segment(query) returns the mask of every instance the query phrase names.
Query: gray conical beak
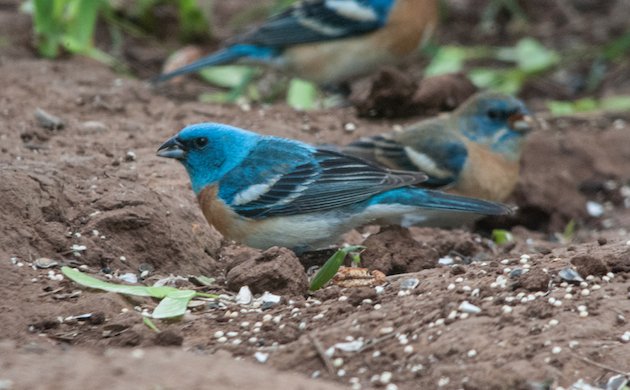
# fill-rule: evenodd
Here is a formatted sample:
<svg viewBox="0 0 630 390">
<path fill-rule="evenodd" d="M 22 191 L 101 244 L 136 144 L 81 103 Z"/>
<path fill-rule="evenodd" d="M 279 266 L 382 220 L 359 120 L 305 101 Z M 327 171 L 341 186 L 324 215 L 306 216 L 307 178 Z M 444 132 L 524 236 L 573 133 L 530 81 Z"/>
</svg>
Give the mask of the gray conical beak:
<svg viewBox="0 0 630 390">
<path fill-rule="evenodd" d="M 182 160 L 186 158 L 186 150 L 183 144 L 175 136 L 169 139 L 160 146 L 157 151 L 157 155 L 161 157 L 179 159 L 177 160 Z"/>
</svg>

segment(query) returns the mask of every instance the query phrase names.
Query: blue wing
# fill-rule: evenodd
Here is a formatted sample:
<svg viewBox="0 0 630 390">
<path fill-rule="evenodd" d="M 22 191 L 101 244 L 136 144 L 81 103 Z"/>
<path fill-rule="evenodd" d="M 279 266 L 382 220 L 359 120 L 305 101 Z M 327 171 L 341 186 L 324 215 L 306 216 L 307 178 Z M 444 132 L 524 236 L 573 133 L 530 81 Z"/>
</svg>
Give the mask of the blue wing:
<svg viewBox="0 0 630 390">
<path fill-rule="evenodd" d="M 271 18 L 261 26 L 250 32 L 237 37 L 233 43 L 257 45 L 276 48 L 282 48 L 290 45 L 345 38 L 373 31 L 385 25 L 387 18 L 395 0 L 306 0 Z"/>
<path fill-rule="evenodd" d="M 416 172 L 402 172 L 390 171 L 358 158 L 327 150 L 306 148 L 300 144 L 275 140 L 264 142 L 253 150 L 245 161 L 227 175 L 220 183 L 220 196 L 234 210 L 240 215 L 251 218 L 257 218 L 324 211 L 355 204 L 387 190 L 416 184 L 426 179 L 424 174 Z"/>
</svg>

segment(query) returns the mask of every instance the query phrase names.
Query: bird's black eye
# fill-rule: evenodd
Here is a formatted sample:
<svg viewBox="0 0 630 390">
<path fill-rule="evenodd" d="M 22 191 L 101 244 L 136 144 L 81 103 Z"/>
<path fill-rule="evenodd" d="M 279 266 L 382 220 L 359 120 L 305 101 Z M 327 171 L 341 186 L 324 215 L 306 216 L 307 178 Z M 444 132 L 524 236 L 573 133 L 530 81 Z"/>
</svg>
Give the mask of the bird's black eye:
<svg viewBox="0 0 630 390">
<path fill-rule="evenodd" d="M 208 143 L 208 139 L 204 137 L 200 137 L 193 140 L 193 144 L 195 148 L 200 149 L 204 148 Z"/>
<path fill-rule="evenodd" d="M 501 111 L 494 109 L 489 109 L 486 113 L 487 117 L 492 120 L 497 120 L 501 118 L 502 116 L 502 115 Z"/>
</svg>

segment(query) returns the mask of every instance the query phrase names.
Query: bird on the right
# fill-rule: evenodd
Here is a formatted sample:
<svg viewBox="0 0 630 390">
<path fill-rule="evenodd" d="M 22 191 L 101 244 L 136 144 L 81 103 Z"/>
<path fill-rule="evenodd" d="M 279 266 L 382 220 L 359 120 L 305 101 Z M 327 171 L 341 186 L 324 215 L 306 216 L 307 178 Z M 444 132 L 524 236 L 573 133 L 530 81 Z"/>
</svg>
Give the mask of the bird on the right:
<svg viewBox="0 0 630 390">
<path fill-rule="evenodd" d="M 453 112 L 444 116 L 425 120 L 398 131 L 362 138 L 350 144 L 340 148 L 341 152 L 376 162 L 390 169 L 425 172 L 430 178 L 420 185 L 424 187 L 439 188 L 451 193 L 501 202 L 505 201 L 513 191 L 518 181 L 520 170 L 520 159 L 527 135 L 533 128 L 534 121 L 524 103 L 515 97 L 497 92 L 481 92 L 472 96 Z"/>
</svg>

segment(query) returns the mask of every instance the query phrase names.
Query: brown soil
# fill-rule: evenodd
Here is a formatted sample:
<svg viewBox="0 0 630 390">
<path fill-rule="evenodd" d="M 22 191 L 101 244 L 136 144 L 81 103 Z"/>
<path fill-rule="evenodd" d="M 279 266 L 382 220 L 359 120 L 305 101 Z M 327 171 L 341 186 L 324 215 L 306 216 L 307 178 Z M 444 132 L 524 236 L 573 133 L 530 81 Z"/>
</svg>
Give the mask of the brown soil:
<svg viewBox="0 0 630 390">
<path fill-rule="evenodd" d="M 291 252 L 275 247 L 263 253 L 227 242 L 204 221 L 181 166 L 154 156 L 157 146 L 187 123 L 206 121 L 224 122 L 265 133 L 295 138 L 314 143 L 346 143 L 359 136 L 379 133 L 413 120 L 370 120 L 358 118 L 352 108 L 304 113 L 296 112 L 281 104 L 251 107 L 210 105 L 158 93 L 139 80 L 118 75 L 96 62 L 79 58 L 50 61 L 36 58 L 30 48 L 30 21 L 10 6 L 0 8 L 0 37 L 11 37 L 0 49 L 0 284 L 2 323 L 0 330 L 0 388 L 25 389 L 125 388 L 299 388 L 304 389 L 369 388 L 519 389 L 537 384 L 566 387 L 581 378 L 590 383 L 603 383 L 614 373 L 604 367 L 630 372 L 629 346 L 620 337 L 630 330 L 630 234 L 630 146 L 629 115 L 599 115 L 541 120 L 541 128 L 531 135 L 523 160 L 523 175 L 512 201 L 520 208 L 516 216 L 502 221 L 482 221 L 476 231 L 369 227 L 346 235 L 346 242 L 367 245 L 363 264 L 393 275 L 384 289 L 329 287 L 309 296 L 303 267 Z M 207 291 L 224 294 L 219 303 L 201 304 L 179 321 L 156 321 L 160 335 L 142 324 L 141 311 L 154 309 L 155 301 L 87 290 L 59 277 L 59 268 L 39 269 L 34 266 L 38 258 L 50 258 L 100 276 L 148 272 L 142 283 L 151 284 L 170 275 L 176 286 L 198 288 L 185 278 L 191 274 L 216 277 L 215 286 Z M 244 283 L 256 294 L 269 290 L 282 295 L 282 302 L 269 308 L 235 304 L 232 298 Z M 512 227 L 514 242 L 499 247 L 487 238 L 488 227 Z M 34 115 L 37 107 L 63 120 L 63 128 L 43 128 Z M 585 280 L 584 285 L 564 283 L 557 274 L 565 267 L 574 267 Z M 571 219 L 578 225 L 569 241 L 560 234 Z M 601 217 L 587 214 L 588 201 L 604 206 Z M 465 313 L 464 300 L 479 308 L 479 313 Z M 182 89 L 199 90 L 198 83 L 187 79 Z M 451 257 L 453 265 L 441 265 L 438 259 Z M 413 290 L 404 288 L 415 278 L 419 283 Z M 344 130 L 348 122 L 357 125 L 354 132 Z M 73 245 L 85 245 L 85 251 L 72 251 Z M 346 351 L 350 341 L 361 347 Z M 72 318 L 90 312 L 90 318 Z"/>
</svg>

